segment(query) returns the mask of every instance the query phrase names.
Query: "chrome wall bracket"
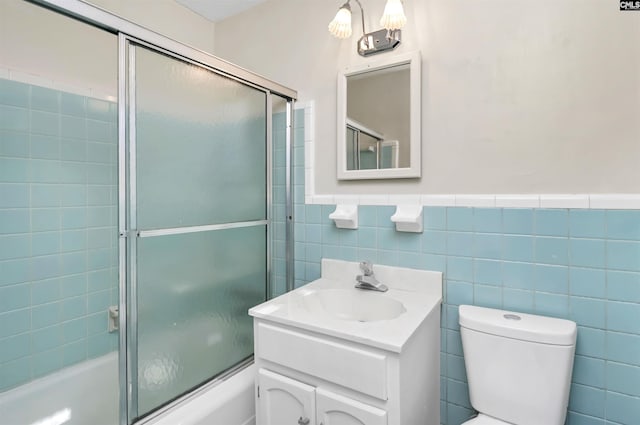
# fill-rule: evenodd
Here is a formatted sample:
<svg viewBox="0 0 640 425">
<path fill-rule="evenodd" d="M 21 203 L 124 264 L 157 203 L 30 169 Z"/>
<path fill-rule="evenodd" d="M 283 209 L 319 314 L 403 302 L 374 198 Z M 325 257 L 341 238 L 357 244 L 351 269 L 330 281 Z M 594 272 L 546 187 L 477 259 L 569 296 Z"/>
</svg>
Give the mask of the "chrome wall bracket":
<svg viewBox="0 0 640 425">
<path fill-rule="evenodd" d="M 380 30 L 365 34 L 359 39 L 357 44 L 358 48 L 358 53 L 362 56 L 368 56 L 395 49 L 401 43 L 401 30 L 390 30 L 382 29 Z"/>
<path fill-rule="evenodd" d="M 117 305 L 113 305 L 108 308 L 108 331 L 109 333 L 113 333 L 119 330 L 119 308 Z"/>
</svg>

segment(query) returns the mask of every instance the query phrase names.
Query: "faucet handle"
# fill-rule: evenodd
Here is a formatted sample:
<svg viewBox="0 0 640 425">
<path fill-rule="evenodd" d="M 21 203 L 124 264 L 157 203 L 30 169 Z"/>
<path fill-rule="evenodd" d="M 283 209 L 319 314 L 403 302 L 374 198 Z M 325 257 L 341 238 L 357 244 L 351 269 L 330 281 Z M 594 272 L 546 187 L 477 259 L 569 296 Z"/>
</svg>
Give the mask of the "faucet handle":
<svg viewBox="0 0 640 425">
<path fill-rule="evenodd" d="M 364 275 L 367 276 L 372 276 L 374 272 L 373 271 L 373 265 L 370 261 L 366 260 L 360 262 L 360 268 Z"/>
</svg>

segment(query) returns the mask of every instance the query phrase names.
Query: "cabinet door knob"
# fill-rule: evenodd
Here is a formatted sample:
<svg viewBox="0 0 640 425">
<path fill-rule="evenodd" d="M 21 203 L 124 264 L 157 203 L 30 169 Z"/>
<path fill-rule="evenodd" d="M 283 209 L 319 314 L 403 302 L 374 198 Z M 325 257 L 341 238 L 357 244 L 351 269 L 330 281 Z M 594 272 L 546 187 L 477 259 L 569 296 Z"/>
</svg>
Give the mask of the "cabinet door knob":
<svg viewBox="0 0 640 425">
<path fill-rule="evenodd" d="M 309 418 L 303 417 L 301 416 L 298 420 L 298 425 L 308 425 L 310 423 L 310 419 Z"/>
</svg>

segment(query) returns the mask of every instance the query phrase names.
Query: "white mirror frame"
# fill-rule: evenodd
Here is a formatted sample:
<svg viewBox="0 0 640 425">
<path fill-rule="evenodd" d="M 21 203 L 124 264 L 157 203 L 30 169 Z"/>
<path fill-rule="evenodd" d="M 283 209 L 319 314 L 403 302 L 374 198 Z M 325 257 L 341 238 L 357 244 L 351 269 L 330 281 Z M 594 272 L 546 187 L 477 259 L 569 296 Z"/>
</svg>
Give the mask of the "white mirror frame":
<svg viewBox="0 0 640 425">
<path fill-rule="evenodd" d="M 338 73 L 337 84 L 337 180 L 373 179 L 421 178 L 421 60 L 419 51 L 407 53 L 391 56 L 375 62 L 368 62 L 359 66 L 347 68 Z M 347 106 L 347 77 L 403 64 L 410 64 L 410 166 L 406 168 L 400 168 L 357 170 L 347 170 L 346 134 Z"/>
</svg>

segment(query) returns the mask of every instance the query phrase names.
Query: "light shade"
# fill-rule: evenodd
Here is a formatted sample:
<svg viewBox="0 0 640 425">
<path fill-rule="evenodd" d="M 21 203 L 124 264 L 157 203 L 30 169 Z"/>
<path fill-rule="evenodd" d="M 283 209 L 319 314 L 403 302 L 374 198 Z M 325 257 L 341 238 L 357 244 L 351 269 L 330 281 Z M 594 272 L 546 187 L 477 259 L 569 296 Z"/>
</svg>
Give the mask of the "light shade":
<svg viewBox="0 0 640 425">
<path fill-rule="evenodd" d="M 351 11 L 349 6 L 345 3 L 338 11 L 335 17 L 330 23 L 328 27 L 330 33 L 334 36 L 338 38 L 343 39 L 349 38 L 352 34 L 351 19 Z"/>
<path fill-rule="evenodd" d="M 380 23 L 385 29 L 390 30 L 396 30 L 402 28 L 406 23 L 406 18 L 401 1 L 402 0 L 387 0 L 382 18 L 381 17 Z"/>
</svg>

